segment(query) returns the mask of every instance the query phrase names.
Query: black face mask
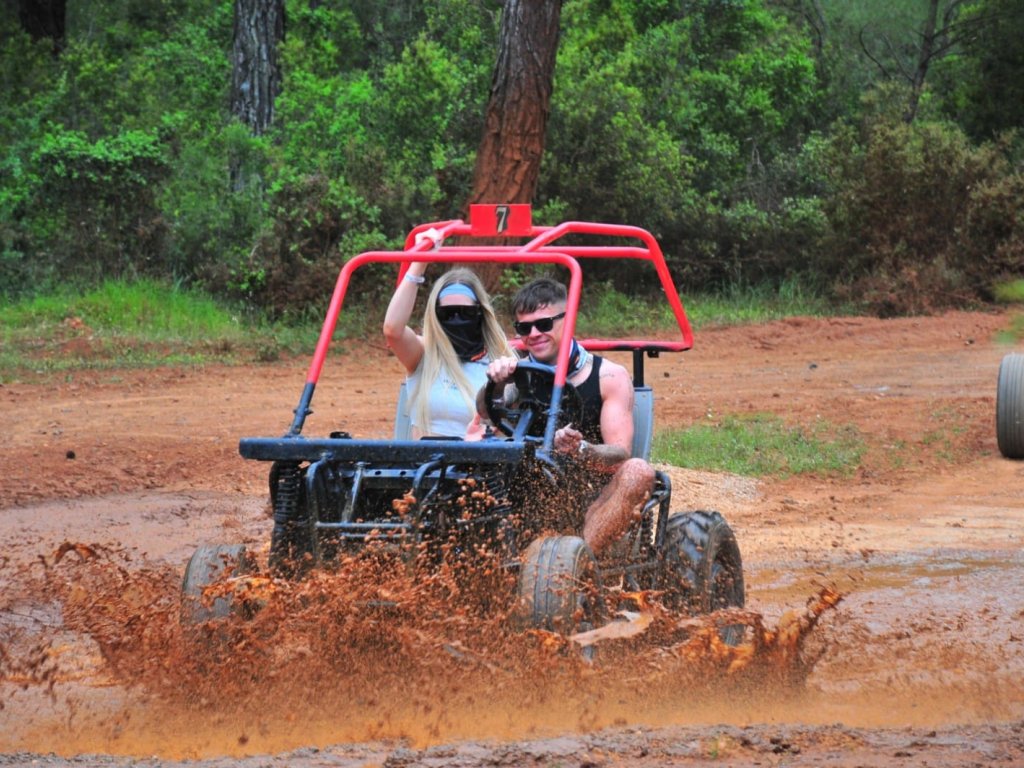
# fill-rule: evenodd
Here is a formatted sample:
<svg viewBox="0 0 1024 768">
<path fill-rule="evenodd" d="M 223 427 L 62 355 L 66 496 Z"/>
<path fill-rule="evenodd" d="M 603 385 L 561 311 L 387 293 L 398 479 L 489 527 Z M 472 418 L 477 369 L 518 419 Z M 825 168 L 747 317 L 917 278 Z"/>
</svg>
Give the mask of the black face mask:
<svg viewBox="0 0 1024 768">
<path fill-rule="evenodd" d="M 478 357 L 484 352 L 484 340 L 482 328 L 483 317 L 467 318 L 456 316 L 439 322 L 453 346 L 455 352 L 461 361 L 466 362 Z"/>
</svg>

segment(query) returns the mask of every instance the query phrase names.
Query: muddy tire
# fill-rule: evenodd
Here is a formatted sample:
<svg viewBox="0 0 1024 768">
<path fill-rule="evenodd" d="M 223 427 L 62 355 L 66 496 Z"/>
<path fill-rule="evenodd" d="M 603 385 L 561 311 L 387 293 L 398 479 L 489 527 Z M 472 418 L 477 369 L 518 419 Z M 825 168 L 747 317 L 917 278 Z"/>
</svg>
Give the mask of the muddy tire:
<svg viewBox="0 0 1024 768">
<path fill-rule="evenodd" d="M 203 593 L 206 588 L 228 575 L 239 575 L 255 572 L 255 565 L 244 545 L 204 544 L 198 547 L 187 564 L 183 580 L 180 620 L 183 627 L 194 627 L 212 620 L 227 618 L 237 610 L 230 596 L 218 597 L 211 602 L 203 600 Z"/>
<path fill-rule="evenodd" d="M 745 593 L 741 554 L 734 534 L 720 513 L 713 511 L 692 511 L 671 516 L 667 524 L 665 562 L 662 581 L 668 602 L 674 607 L 686 610 L 694 614 L 707 614 L 717 610 L 744 607 Z M 745 629 L 744 625 L 728 625 L 720 628 L 721 639 L 727 644 L 736 645 L 742 640 Z"/>
<path fill-rule="evenodd" d="M 1012 353 L 1004 356 L 1001 362 L 998 375 L 996 407 L 996 426 L 998 447 L 1003 456 L 1010 459 L 1024 459 L 1024 354 Z"/>
<path fill-rule="evenodd" d="M 604 623 L 605 608 L 600 595 L 600 579 L 595 558 L 589 547 L 581 538 L 573 536 L 550 536 L 536 539 L 524 553 L 519 575 L 518 588 L 520 603 L 518 622 L 522 628 L 537 628 L 559 632 L 566 635 L 595 628 Z"/>
</svg>

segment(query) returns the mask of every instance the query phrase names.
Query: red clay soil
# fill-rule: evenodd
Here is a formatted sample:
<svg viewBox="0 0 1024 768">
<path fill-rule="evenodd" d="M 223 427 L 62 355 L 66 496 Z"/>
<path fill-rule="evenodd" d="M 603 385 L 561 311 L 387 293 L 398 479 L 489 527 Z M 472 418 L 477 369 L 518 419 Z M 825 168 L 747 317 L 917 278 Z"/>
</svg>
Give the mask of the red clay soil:
<svg viewBox="0 0 1024 768">
<path fill-rule="evenodd" d="M 465 625 L 463 641 L 432 645 L 423 639 L 450 630 L 451 617 L 373 618 L 359 629 L 377 634 L 374 647 L 360 647 L 337 621 L 301 642 L 262 648 L 253 636 L 235 651 L 255 663 L 242 679 L 212 682 L 222 660 L 200 662 L 181 652 L 173 605 L 184 564 L 200 541 L 243 541 L 259 552 L 269 542 L 266 466 L 238 457 L 239 437 L 280 435 L 288 427 L 305 378 L 305 359 L 265 365 L 74 373 L 57 381 L 0 384 L 0 585 L 0 765 L 172 765 L 423 766 L 560 765 L 911 766 L 1024 765 L 1024 466 L 1000 457 L 995 438 L 995 397 L 999 361 L 1014 348 L 998 340 L 1015 317 L 1007 311 L 905 319 L 794 319 L 747 327 L 699 331 L 692 351 L 647 361 L 647 377 L 656 392 L 656 429 L 717 422 L 730 414 L 772 414 L 811 433 L 854 428 L 867 447 L 859 469 L 848 475 L 805 475 L 770 480 L 673 469 L 673 510 L 708 508 L 721 510 L 737 533 L 746 572 L 747 608 L 780 633 L 826 588 L 842 598 L 792 650 L 735 673 L 705 657 L 682 664 L 679 652 L 641 643 L 597 672 L 487 639 L 489 627 Z M 367 438 L 389 436 L 401 369 L 377 344 L 346 342 L 327 363 L 304 433 L 318 436 L 339 428 Z M 295 595 L 296 616 L 313 601 L 340 616 L 360 586 L 322 583 Z"/>
</svg>

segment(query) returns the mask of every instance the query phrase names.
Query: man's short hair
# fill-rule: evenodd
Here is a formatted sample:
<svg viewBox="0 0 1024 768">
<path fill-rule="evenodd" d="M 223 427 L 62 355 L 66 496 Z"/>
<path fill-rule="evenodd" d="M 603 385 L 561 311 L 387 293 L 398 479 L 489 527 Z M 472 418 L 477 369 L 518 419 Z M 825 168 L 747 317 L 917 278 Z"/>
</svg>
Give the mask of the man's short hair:
<svg viewBox="0 0 1024 768">
<path fill-rule="evenodd" d="M 533 312 L 542 307 L 566 303 L 567 297 L 567 290 L 563 284 L 549 278 L 537 278 L 521 287 L 513 297 L 512 310 L 514 316 Z"/>
</svg>

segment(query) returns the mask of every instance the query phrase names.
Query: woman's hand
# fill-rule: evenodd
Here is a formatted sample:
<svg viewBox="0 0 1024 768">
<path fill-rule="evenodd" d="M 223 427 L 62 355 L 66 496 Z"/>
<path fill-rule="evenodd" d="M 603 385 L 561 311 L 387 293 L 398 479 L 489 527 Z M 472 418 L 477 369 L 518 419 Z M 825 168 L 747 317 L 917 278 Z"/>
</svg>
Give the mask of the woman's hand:
<svg viewBox="0 0 1024 768">
<path fill-rule="evenodd" d="M 464 437 L 465 441 L 477 441 L 482 440 L 485 435 L 485 425 L 479 413 L 477 413 L 467 427 Z"/>
</svg>

